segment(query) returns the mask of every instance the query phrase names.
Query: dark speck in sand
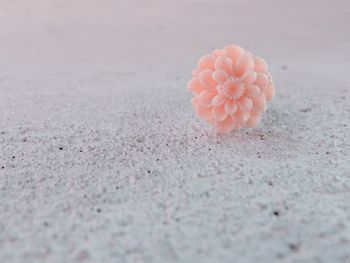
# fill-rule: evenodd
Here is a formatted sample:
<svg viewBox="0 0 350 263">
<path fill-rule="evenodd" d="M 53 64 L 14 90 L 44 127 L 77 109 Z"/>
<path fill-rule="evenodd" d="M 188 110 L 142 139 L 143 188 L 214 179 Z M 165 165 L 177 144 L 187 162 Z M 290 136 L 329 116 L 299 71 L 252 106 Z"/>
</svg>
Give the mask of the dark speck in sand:
<svg viewBox="0 0 350 263">
<path fill-rule="evenodd" d="M 311 112 L 311 108 L 303 108 L 305 109 L 300 109 L 301 112 L 306 113 Z"/>
</svg>

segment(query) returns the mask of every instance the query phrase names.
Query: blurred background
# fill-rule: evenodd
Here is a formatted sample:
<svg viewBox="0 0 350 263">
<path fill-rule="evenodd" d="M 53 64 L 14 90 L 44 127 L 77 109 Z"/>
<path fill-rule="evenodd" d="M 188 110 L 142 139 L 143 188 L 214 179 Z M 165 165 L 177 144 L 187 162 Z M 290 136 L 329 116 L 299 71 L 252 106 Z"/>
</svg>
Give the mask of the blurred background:
<svg viewBox="0 0 350 263">
<path fill-rule="evenodd" d="M 350 79 L 350 2 L 346 0 L 313 1 L 241 0 L 114 0 L 0 0 L 0 262 L 279 262 L 350 262 L 350 184 L 349 171 Z M 238 44 L 267 61 L 276 85 L 276 96 L 258 128 L 236 132 L 226 136 L 218 135 L 208 126 L 195 117 L 186 88 L 192 70 L 201 56 L 229 44 Z"/>
</svg>

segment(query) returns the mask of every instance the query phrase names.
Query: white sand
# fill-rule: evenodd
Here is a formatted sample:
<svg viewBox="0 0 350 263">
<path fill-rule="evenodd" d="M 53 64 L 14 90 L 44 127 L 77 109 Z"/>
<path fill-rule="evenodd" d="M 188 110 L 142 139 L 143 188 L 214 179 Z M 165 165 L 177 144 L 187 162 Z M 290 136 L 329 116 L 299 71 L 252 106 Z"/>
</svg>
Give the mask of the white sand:
<svg viewBox="0 0 350 263">
<path fill-rule="evenodd" d="M 8 1 L 0 0 L 0 169 L 0 228 L 0 262 L 160 262 L 245 262 L 350 262 L 350 1 L 337 1 L 223 1 L 170 1 L 54 0 Z M 199 57 L 212 49 L 235 42 L 267 60 L 277 86 L 277 94 L 258 128 L 219 136 L 208 126 L 196 118 L 190 104 L 190 97 L 185 88 L 191 71 Z"/>
</svg>

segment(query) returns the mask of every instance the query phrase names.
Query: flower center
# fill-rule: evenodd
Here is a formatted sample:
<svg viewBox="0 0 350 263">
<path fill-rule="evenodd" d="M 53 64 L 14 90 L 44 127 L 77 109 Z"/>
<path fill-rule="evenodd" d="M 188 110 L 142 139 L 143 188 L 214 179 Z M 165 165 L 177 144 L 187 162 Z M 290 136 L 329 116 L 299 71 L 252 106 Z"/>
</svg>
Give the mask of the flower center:
<svg viewBox="0 0 350 263">
<path fill-rule="evenodd" d="M 231 77 L 228 80 L 220 86 L 217 87 L 217 91 L 221 94 L 225 95 L 227 98 L 232 99 L 236 99 L 240 98 L 243 94 L 245 89 L 244 85 L 239 81 L 241 80 Z"/>
</svg>

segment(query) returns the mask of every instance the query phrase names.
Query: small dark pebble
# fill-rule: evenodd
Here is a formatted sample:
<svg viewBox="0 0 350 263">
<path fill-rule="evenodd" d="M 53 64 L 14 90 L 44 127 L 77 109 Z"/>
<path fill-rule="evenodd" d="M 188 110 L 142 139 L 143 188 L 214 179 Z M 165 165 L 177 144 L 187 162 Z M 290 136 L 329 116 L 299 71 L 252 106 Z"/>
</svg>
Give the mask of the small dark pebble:
<svg viewBox="0 0 350 263">
<path fill-rule="evenodd" d="M 63 147 L 59 147 L 59 150 L 63 150 Z"/>
<path fill-rule="evenodd" d="M 161 159 L 157 158 L 156 161 L 159 161 Z"/>
<path fill-rule="evenodd" d="M 78 152 L 82 153 L 84 151 L 81 150 Z"/>
<path fill-rule="evenodd" d="M 4 135 L 6 133 L 3 131 L 2 130 L 1 135 Z"/>
<path fill-rule="evenodd" d="M 194 138 L 197 139 L 196 135 Z"/>
<path fill-rule="evenodd" d="M 1 169 L 4 169 L 6 167 L 2 166 Z"/>
<path fill-rule="evenodd" d="M 331 153 L 329 152 L 328 150 L 326 153 L 327 155 Z"/>
<path fill-rule="evenodd" d="M 12 156 L 12 159 L 15 159 L 16 157 L 17 156 Z"/>
<path fill-rule="evenodd" d="M 150 170 L 147 171 L 150 175 L 151 171 Z"/>
<path fill-rule="evenodd" d="M 278 217 L 280 215 L 279 211 L 274 211 L 273 214 Z"/>
<path fill-rule="evenodd" d="M 305 109 L 300 109 L 300 111 L 304 113 L 311 112 L 311 108 L 303 108 Z"/>
<path fill-rule="evenodd" d="M 209 151 L 211 151 L 211 148 L 208 148 Z"/>
<path fill-rule="evenodd" d="M 300 244 L 295 244 L 291 243 L 288 245 L 290 249 L 291 250 L 295 252 L 299 250 L 300 246 Z"/>
<path fill-rule="evenodd" d="M 269 186 L 273 186 L 273 184 L 270 180 L 268 183 Z"/>
<path fill-rule="evenodd" d="M 99 208 L 95 211 L 99 212 L 97 213 L 101 213 L 102 210 Z"/>
<path fill-rule="evenodd" d="M 116 189 L 119 190 L 121 188 L 118 186 L 116 186 Z"/>
</svg>

